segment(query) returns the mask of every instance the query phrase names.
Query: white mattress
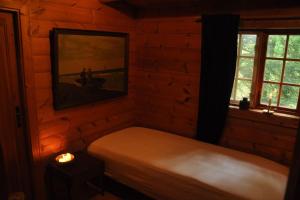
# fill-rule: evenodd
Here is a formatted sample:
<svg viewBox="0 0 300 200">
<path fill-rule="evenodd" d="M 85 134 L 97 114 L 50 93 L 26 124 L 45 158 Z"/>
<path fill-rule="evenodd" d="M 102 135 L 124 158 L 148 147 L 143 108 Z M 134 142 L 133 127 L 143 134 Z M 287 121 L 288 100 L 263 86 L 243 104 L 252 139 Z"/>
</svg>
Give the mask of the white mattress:
<svg viewBox="0 0 300 200">
<path fill-rule="evenodd" d="M 288 172 L 288 168 L 266 159 L 256 156 L 204 143 L 165 132 L 149 129 L 137 127 L 132 127 L 111 134 L 97 140 L 89 146 L 88 151 L 91 155 L 103 159 L 106 164 L 106 173 L 116 180 L 134 188 L 157 199 L 200 200 L 216 200 L 223 199 L 227 200 L 244 199 L 269 200 L 283 200 L 287 181 Z"/>
</svg>

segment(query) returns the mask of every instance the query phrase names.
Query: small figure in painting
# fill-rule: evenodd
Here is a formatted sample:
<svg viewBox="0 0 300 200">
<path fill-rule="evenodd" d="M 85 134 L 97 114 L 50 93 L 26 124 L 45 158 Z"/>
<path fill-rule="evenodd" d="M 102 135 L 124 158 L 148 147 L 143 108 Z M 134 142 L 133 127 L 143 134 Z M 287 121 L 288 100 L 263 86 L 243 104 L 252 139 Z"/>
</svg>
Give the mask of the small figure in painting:
<svg viewBox="0 0 300 200">
<path fill-rule="evenodd" d="M 93 73 L 91 69 L 92 68 L 89 68 L 87 74 L 87 76 L 88 82 L 92 82 L 93 80 Z"/>
<path fill-rule="evenodd" d="M 86 68 L 84 68 L 82 72 L 80 74 L 80 82 L 82 86 L 85 86 L 87 83 L 87 77 Z"/>
</svg>

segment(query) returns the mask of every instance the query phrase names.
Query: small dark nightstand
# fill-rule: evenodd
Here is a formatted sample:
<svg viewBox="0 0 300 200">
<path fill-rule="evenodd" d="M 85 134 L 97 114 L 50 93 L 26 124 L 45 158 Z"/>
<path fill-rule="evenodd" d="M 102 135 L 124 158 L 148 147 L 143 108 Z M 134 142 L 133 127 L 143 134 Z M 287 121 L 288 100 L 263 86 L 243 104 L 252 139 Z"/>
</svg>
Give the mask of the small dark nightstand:
<svg viewBox="0 0 300 200">
<path fill-rule="evenodd" d="M 53 158 L 47 166 L 45 174 L 45 180 L 47 192 L 47 198 L 50 200 L 86 200 L 90 198 L 95 194 L 104 192 L 103 182 L 104 172 L 104 162 L 93 157 L 89 155 L 85 152 L 79 152 L 74 154 L 76 159 L 70 164 L 65 166 L 59 165 Z"/>
</svg>

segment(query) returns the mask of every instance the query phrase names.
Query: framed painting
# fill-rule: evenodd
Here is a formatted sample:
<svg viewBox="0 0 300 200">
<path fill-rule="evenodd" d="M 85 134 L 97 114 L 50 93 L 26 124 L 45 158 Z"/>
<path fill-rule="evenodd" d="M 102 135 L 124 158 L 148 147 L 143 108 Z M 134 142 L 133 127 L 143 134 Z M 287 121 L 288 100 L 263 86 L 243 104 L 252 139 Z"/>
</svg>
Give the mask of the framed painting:
<svg viewBox="0 0 300 200">
<path fill-rule="evenodd" d="M 53 88 L 54 108 L 57 110 L 92 103 L 97 101 L 106 100 L 122 96 L 127 95 L 128 91 L 128 67 L 129 37 L 127 33 L 106 32 L 82 30 L 64 29 L 53 29 L 50 34 L 51 46 L 52 73 L 53 75 Z"/>
</svg>

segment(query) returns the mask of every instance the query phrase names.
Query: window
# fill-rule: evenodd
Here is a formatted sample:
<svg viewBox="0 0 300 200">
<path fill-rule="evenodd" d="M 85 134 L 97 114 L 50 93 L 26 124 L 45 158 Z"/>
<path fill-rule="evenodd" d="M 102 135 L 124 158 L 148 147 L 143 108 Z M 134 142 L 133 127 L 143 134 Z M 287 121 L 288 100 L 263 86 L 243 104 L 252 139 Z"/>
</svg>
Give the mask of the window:
<svg viewBox="0 0 300 200">
<path fill-rule="evenodd" d="M 269 98 L 272 98 L 272 106 L 280 108 L 297 109 L 298 99 L 299 95 L 300 79 L 300 36 L 294 35 L 268 35 L 267 51 L 267 55 L 265 61 L 262 95 L 260 100 L 261 104 L 267 104 Z"/>
<path fill-rule="evenodd" d="M 231 102 L 235 104 L 244 97 L 246 97 L 250 99 L 252 107 L 263 107 L 271 103 L 272 107 L 273 107 L 280 111 L 293 112 L 300 110 L 298 105 L 300 88 L 300 30 L 299 34 L 289 33 L 282 31 L 277 33 L 257 31 L 253 33 L 239 33 L 238 38 L 237 61 L 235 79 L 231 97 Z"/>
<path fill-rule="evenodd" d="M 257 35 L 253 34 L 239 34 L 238 37 L 237 63 L 236 71 L 233 89 L 232 93 L 231 100 L 236 102 L 240 100 L 244 97 L 247 97 L 249 100 L 252 86 L 254 66 L 256 53 L 256 47 Z"/>
</svg>

